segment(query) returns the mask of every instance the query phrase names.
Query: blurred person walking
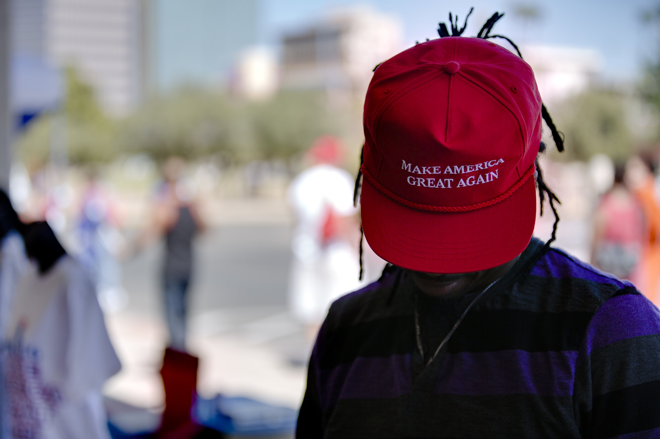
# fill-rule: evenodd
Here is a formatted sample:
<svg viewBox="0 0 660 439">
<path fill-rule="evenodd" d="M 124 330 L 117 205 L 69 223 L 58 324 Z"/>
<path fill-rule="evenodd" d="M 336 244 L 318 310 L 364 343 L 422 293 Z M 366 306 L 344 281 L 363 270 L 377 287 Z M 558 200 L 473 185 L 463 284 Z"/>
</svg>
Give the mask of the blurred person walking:
<svg viewBox="0 0 660 439">
<path fill-rule="evenodd" d="M 660 305 L 660 207 L 655 187 L 654 172 L 655 167 L 651 157 L 643 156 L 633 156 L 626 165 L 626 183 L 632 190 L 642 209 L 645 224 L 644 229 L 641 256 L 638 269 L 639 273 L 636 284 L 640 291 L 646 295 L 655 305 Z"/>
<path fill-rule="evenodd" d="M 194 200 L 194 190 L 183 176 L 186 164 L 180 157 L 170 157 L 163 166 L 164 181 L 157 191 L 154 215 L 148 228 L 136 244 L 139 250 L 155 239 L 163 238 L 165 242 L 165 253 L 162 266 L 161 278 L 166 320 L 169 332 L 169 346 L 180 351 L 185 351 L 185 344 L 187 327 L 188 294 L 194 270 L 194 238 L 205 229 L 205 225 L 199 214 L 198 207 Z"/>
<path fill-rule="evenodd" d="M 625 172 L 625 165 L 620 163 L 614 166 L 614 179 L 612 187 L 602 198 L 594 214 L 594 230 L 591 262 L 598 268 L 623 279 L 628 279 L 637 285 L 639 275 L 636 269 L 640 261 L 644 237 L 644 218 L 640 204 L 624 182 Z"/>
<path fill-rule="evenodd" d="M 306 326 L 308 338 L 313 339 L 330 305 L 335 299 L 359 286 L 359 263 L 356 253 L 356 245 L 359 241 L 357 210 L 352 204 L 353 180 L 349 173 L 337 166 L 343 161 L 343 147 L 337 138 L 322 135 L 307 152 L 307 158 L 312 165 L 291 182 L 286 196 L 295 213 L 296 223 L 292 244 L 293 260 L 289 289 L 290 308 L 294 316 Z"/>
</svg>

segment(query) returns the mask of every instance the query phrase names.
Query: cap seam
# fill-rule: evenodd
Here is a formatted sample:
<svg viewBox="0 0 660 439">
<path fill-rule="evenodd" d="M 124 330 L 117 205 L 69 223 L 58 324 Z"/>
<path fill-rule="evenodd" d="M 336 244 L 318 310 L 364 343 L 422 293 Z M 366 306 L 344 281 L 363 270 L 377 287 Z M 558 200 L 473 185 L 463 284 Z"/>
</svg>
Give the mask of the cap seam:
<svg viewBox="0 0 660 439">
<path fill-rule="evenodd" d="M 445 74 L 443 70 L 437 71 L 431 70 L 423 75 L 415 81 L 411 81 L 399 90 L 399 92 L 394 96 L 380 109 L 374 117 L 373 130 L 378 137 L 378 130 L 380 122 L 385 112 L 397 101 L 407 94 L 431 81 L 437 77 Z M 374 141 L 378 144 L 378 138 L 374 136 Z M 427 74 L 429 77 L 424 79 Z M 424 78 L 422 81 L 421 78 Z"/>
<path fill-rule="evenodd" d="M 446 145 L 448 142 L 450 130 L 451 120 L 451 101 L 452 93 L 451 95 L 452 85 L 452 80 L 454 75 L 449 75 L 448 87 L 447 106 L 446 110 L 447 114 L 447 117 L 445 131 L 445 137 L 444 141 Z"/>
<path fill-rule="evenodd" d="M 487 96 L 491 99 L 495 101 L 500 105 L 506 109 L 507 113 L 511 115 L 515 121 L 518 127 L 519 134 L 522 142 L 522 146 L 521 157 L 525 157 L 524 145 L 525 147 L 526 139 L 524 129 L 521 122 L 511 109 L 503 102 L 479 84 L 471 79 L 465 75 L 460 75 L 461 78 L 463 78 L 474 87 L 478 88 L 480 90 Z M 520 179 L 521 174 L 517 166 L 515 167 L 516 171 Z"/>
<path fill-rule="evenodd" d="M 448 88 L 447 102 L 447 106 L 446 110 L 447 114 L 445 130 L 445 136 L 444 140 L 446 144 L 448 142 L 451 126 L 451 113 L 450 108 L 451 110 L 452 86 L 452 80 L 454 75 L 449 75 Z M 452 60 L 456 63 L 457 55 L 456 56 L 457 49 L 457 40 L 453 40 L 453 49 Z M 459 68 L 460 70 L 460 63 Z"/>
</svg>

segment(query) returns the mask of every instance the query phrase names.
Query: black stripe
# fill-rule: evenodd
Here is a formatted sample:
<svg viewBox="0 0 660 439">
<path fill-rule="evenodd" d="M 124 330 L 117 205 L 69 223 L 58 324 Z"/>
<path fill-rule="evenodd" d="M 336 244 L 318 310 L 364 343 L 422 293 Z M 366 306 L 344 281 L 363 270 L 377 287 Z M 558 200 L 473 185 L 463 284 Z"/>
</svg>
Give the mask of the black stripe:
<svg viewBox="0 0 660 439">
<path fill-rule="evenodd" d="M 595 312 L 604 302 L 617 293 L 619 287 L 615 285 L 601 285 L 584 279 L 574 278 L 549 278 L 534 276 L 528 276 L 512 286 L 509 291 L 494 296 L 488 299 L 488 305 L 493 308 L 504 309 L 521 309 L 536 312 Z"/>
<path fill-rule="evenodd" d="M 530 352 L 555 351 L 575 351 L 579 349 L 583 336 L 592 316 L 592 313 L 537 313 L 515 310 L 473 310 L 466 317 L 447 344 L 449 353 L 468 352 L 488 352 L 504 350 L 524 350 Z M 320 367 L 324 369 L 351 362 L 357 357 L 385 357 L 413 352 L 415 348 L 414 319 L 412 315 L 389 317 L 327 331 L 322 337 Z"/>
<path fill-rule="evenodd" d="M 401 438 L 402 406 L 400 402 L 405 401 L 406 397 L 391 399 L 375 399 L 365 400 L 361 399 L 343 400 L 329 413 L 325 413 L 329 423 L 326 425 L 324 438 L 328 439 L 363 438 Z"/>
<path fill-rule="evenodd" d="M 412 315 L 395 316 L 358 324 L 353 326 L 338 328 L 327 332 L 320 337 L 321 344 L 320 348 L 319 367 L 323 369 L 331 368 L 344 363 L 350 363 L 357 357 L 388 357 L 392 355 L 409 353 L 413 352 L 415 340 L 414 329 L 414 319 Z"/>
<path fill-rule="evenodd" d="M 641 293 L 634 288 L 630 287 L 625 287 L 621 289 L 615 294 L 611 297 L 616 297 L 626 295 L 641 295 Z"/>
<path fill-rule="evenodd" d="M 351 326 L 360 323 L 393 317 L 408 315 L 412 312 L 412 303 L 409 292 L 405 290 L 403 285 L 398 286 L 396 294 L 392 297 L 392 291 L 394 287 L 394 279 L 388 277 L 383 285 L 370 285 L 367 291 L 349 294 L 340 298 L 333 303 L 324 324 L 326 329 L 331 331 L 338 328 Z M 388 303 L 391 297 L 393 302 Z"/>
<path fill-rule="evenodd" d="M 486 352 L 502 350 L 524 350 L 529 352 L 552 351 L 574 351 L 579 349 L 584 334 L 593 314 L 589 313 L 538 313 L 516 310 L 474 310 L 469 313 L 448 343 L 448 352 L 452 353 L 463 352 Z"/>
<path fill-rule="evenodd" d="M 608 393 L 594 398 L 592 414 L 592 421 L 594 437 L 601 438 L 610 437 L 653 429 L 660 428 L 660 380 L 629 387 Z"/>
<path fill-rule="evenodd" d="M 423 437 L 428 438 L 522 438 L 579 437 L 579 432 L 573 416 L 573 402 L 571 397 L 543 397 L 535 395 L 478 396 L 460 395 L 435 395 L 428 392 L 388 399 L 343 399 L 327 415 L 329 421 L 325 435 L 330 438 L 384 438 L 388 437 L 405 438 Z"/>
<path fill-rule="evenodd" d="M 623 340 L 594 350 L 591 354 L 591 368 L 593 372 L 593 394 L 596 396 L 623 388 L 657 380 L 660 380 L 660 358 L 660 334 L 646 335 Z M 613 359 L 619 360 L 614 363 Z"/>
</svg>

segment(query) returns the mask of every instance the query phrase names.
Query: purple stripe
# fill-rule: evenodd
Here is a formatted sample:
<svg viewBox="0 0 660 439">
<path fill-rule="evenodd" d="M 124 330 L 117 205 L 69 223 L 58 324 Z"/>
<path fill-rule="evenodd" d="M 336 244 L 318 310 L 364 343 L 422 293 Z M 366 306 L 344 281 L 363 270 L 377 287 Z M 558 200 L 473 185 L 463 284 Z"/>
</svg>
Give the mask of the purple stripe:
<svg viewBox="0 0 660 439">
<path fill-rule="evenodd" d="M 609 299 L 598 311 L 591 320 L 585 339 L 583 348 L 588 356 L 594 348 L 595 349 L 623 340 L 636 337 L 656 334 L 660 334 L 660 311 L 645 297 L 641 295 L 623 295 Z"/>
<path fill-rule="evenodd" d="M 620 280 L 608 273 L 603 272 L 573 257 L 555 249 L 553 249 L 532 268 L 531 275 L 542 277 L 562 279 L 569 278 L 578 278 L 602 284 L 614 285 L 620 288 L 634 286 L 629 282 Z"/>
<path fill-rule="evenodd" d="M 352 363 L 340 365 L 332 369 L 319 371 L 319 381 L 321 384 L 320 394 L 321 403 L 325 409 L 334 406 L 339 399 L 372 398 L 394 398 L 411 392 L 411 384 L 410 353 L 383 358 L 379 357 L 358 357 Z"/>
<path fill-rule="evenodd" d="M 622 439 L 655 439 L 660 438 L 660 428 L 655 428 L 657 429 L 648 430 L 616 436 L 611 438 Z"/>
<path fill-rule="evenodd" d="M 516 350 L 494 352 L 446 354 L 435 390 L 436 394 L 487 395 L 532 394 L 544 396 L 569 396 L 573 394 L 574 370 L 577 355 L 576 351 L 548 352 L 529 352 Z"/>
</svg>

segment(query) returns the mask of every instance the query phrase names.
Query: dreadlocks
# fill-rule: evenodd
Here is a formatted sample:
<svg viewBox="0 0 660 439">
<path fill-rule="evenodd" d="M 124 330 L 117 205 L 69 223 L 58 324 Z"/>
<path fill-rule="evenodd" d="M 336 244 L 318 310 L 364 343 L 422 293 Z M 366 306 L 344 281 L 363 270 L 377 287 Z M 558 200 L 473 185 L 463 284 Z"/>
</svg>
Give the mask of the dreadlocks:
<svg viewBox="0 0 660 439">
<path fill-rule="evenodd" d="M 561 204 L 560 200 L 546 184 L 543 178 L 543 174 L 537 159 L 535 163 L 537 171 L 536 178 L 540 202 L 540 213 L 543 214 L 543 207 L 546 193 L 555 219 L 552 232 L 550 239 L 546 243 L 546 247 L 556 240 L 556 232 L 560 218 L 555 206 L 555 202 Z M 497 38 L 506 40 L 515 50 L 520 58 L 524 59 L 520 50 L 516 44 L 508 37 L 501 35 L 491 35 L 490 33 L 495 23 L 503 17 L 504 13 L 495 12 L 486 22 L 477 35 L 478 38 L 488 39 Z M 550 130 L 554 142 L 558 151 L 563 153 L 564 149 L 564 137 L 562 133 L 558 131 L 545 105 L 542 103 L 542 118 Z M 539 155 L 546 151 L 546 145 L 542 141 L 539 147 Z"/>
</svg>

